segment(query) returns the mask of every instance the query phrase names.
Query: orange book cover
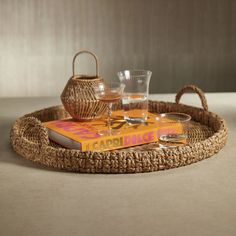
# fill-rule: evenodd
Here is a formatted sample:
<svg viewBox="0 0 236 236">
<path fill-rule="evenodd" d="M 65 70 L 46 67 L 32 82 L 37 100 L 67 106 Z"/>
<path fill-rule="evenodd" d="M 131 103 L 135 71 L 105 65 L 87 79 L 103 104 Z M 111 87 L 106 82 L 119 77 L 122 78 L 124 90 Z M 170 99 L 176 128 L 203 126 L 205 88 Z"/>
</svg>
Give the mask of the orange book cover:
<svg viewBox="0 0 236 236">
<path fill-rule="evenodd" d="M 156 142 L 158 141 L 158 126 L 155 120 L 155 115 L 151 113 L 148 114 L 148 119 L 144 124 L 132 125 L 128 125 L 122 118 L 122 111 L 116 111 L 112 113 L 114 118 L 112 124 L 112 128 L 118 131 L 116 135 L 108 136 L 101 136 L 98 131 L 102 130 L 107 129 L 105 119 L 99 119 L 91 121 L 82 122 L 76 121 L 72 119 L 56 120 L 47 122 L 44 122 L 44 125 L 47 129 L 49 134 L 49 138 L 65 147 L 76 149 L 80 149 L 82 151 L 102 151 L 118 149 L 147 143 Z M 176 126 L 174 129 L 182 129 L 180 126 Z M 173 129 L 173 125 L 171 128 L 169 129 Z"/>
</svg>

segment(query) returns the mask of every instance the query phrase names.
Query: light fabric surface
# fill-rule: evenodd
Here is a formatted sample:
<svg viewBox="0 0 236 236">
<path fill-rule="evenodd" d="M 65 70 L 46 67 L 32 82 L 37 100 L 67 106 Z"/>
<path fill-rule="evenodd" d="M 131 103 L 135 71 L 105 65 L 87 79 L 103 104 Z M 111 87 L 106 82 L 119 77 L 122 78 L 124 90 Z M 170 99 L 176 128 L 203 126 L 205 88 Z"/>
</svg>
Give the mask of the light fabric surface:
<svg viewBox="0 0 236 236">
<path fill-rule="evenodd" d="M 0 99 L 0 216 L 0 235 L 6 236 L 11 235 L 22 235 L 26 236 L 43 235 L 61 236 L 76 235 L 160 235 L 223 236 L 236 235 L 235 221 L 236 217 L 236 156 L 236 126 L 236 93 L 206 94 L 208 101 L 209 109 L 225 118 L 229 127 L 229 136 L 227 146 L 213 157 L 189 166 L 163 171 L 141 174 L 126 174 L 122 175 L 82 174 L 62 172 L 43 168 L 23 159 L 13 152 L 9 143 L 9 131 L 13 121 L 24 114 L 39 109 L 60 103 L 59 98 L 42 98 Z M 201 103 L 195 95 L 184 95 L 182 102 L 197 105 Z M 174 101 L 174 94 L 168 95 L 153 95 L 149 97 L 160 100 Z"/>
</svg>

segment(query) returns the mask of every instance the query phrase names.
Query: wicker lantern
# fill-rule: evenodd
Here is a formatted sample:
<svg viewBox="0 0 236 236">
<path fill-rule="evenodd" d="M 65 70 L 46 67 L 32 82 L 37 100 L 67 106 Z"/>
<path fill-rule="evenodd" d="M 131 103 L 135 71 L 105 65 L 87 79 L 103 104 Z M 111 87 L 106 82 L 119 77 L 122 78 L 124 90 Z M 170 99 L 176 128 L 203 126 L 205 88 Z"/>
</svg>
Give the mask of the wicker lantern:
<svg viewBox="0 0 236 236">
<path fill-rule="evenodd" d="M 98 60 L 95 54 L 89 51 L 81 51 L 74 55 L 72 66 L 72 70 L 73 74 L 67 83 L 61 95 L 61 100 L 64 106 L 66 111 L 75 119 L 80 120 L 90 120 L 96 118 L 98 118 L 105 112 L 106 108 L 105 104 L 102 103 L 97 100 L 94 95 L 94 86 L 104 80 L 99 75 L 99 69 Z M 96 75 L 75 75 L 75 61 L 78 55 L 83 53 L 87 53 L 93 56 L 95 60 L 96 64 Z"/>
</svg>

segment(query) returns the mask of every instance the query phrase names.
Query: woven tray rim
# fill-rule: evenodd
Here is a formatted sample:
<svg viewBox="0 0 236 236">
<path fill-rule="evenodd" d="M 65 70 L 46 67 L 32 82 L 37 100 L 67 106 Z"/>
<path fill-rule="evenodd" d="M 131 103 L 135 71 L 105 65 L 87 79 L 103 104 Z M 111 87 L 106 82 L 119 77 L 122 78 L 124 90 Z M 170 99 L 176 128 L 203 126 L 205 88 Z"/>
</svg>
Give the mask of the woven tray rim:
<svg viewBox="0 0 236 236">
<path fill-rule="evenodd" d="M 186 146 L 167 149 L 133 151 L 129 150 L 119 150 L 100 152 L 93 151 L 83 152 L 74 149 L 58 148 L 50 146 L 46 128 L 42 124 L 40 120 L 36 118 L 39 114 L 46 113 L 52 110 L 62 109 L 62 105 L 54 106 L 32 112 L 25 115 L 17 119 L 13 125 L 11 131 L 11 143 L 15 151 L 25 158 L 43 165 L 60 169 L 78 172 L 97 173 L 128 173 L 147 172 L 174 168 L 194 163 L 209 157 L 220 151 L 227 141 L 227 126 L 225 120 L 216 114 L 194 106 L 169 102 L 157 101 L 150 100 L 149 105 L 152 113 L 156 106 L 171 109 L 171 107 L 175 107 L 178 111 L 184 111 L 189 110 L 193 111 L 195 115 L 203 118 L 208 116 L 208 122 L 207 120 L 205 126 L 211 119 L 217 121 L 215 125 L 217 127 L 212 127 L 215 131 L 213 135 L 205 140 L 186 145 Z M 21 130 L 25 127 L 20 127 L 25 122 L 38 127 L 41 132 L 40 134 L 43 140 L 39 143 L 32 142 L 21 135 Z M 76 165 L 71 164 L 73 159 L 76 163 Z"/>
</svg>

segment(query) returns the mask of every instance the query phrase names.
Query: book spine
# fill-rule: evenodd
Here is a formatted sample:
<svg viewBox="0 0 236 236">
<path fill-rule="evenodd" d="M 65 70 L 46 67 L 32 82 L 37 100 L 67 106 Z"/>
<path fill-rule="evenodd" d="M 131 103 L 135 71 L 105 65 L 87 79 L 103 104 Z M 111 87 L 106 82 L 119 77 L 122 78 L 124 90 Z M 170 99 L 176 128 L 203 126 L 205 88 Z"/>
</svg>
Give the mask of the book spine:
<svg viewBox="0 0 236 236">
<path fill-rule="evenodd" d="M 82 144 L 82 151 L 102 151 L 111 150 L 129 147 L 143 144 L 158 141 L 158 131 L 156 130 L 146 130 L 146 131 L 131 133 L 133 134 L 130 133 L 126 135 L 112 136 L 105 137 L 101 139 L 85 141 L 81 142 Z"/>
</svg>

